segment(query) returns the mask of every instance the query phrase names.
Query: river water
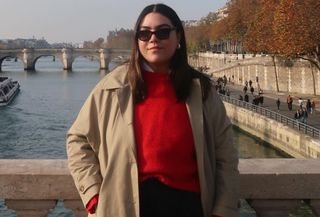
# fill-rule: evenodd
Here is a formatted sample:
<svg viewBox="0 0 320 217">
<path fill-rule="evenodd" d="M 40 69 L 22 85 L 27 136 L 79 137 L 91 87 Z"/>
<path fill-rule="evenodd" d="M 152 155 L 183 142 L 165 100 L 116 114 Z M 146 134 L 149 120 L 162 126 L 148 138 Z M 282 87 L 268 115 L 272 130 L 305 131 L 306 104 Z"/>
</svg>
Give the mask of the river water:
<svg viewBox="0 0 320 217">
<path fill-rule="evenodd" d="M 61 62 L 57 61 L 53 61 L 52 57 L 41 57 L 36 64 L 36 70 L 33 72 L 28 72 L 23 70 L 22 62 L 4 61 L 2 65 L 2 72 L 0 72 L 0 76 L 7 76 L 19 81 L 21 88 L 20 92 L 9 106 L 0 107 L 0 159 L 66 159 L 65 142 L 65 138 L 66 132 L 71 125 L 86 98 L 91 90 L 95 85 L 107 72 L 99 70 L 99 63 L 85 58 L 77 58 L 73 64 L 73 72 L 63 70 Z M 240 154 L 240 158 L 278 158 L 287 157 L 285 154 L 273 149 L 267 144 L 260 140 L 250 136 L 235 127 L 235 143 L 239 146 Z M 52 217 L 67 217 L 72 216 L 69 211 L 62 209 L 62 203 L 59 203 L 55 210 L 49 215 Z M 15 213 L 6 209 L 0 199 L 0 217 L 14 217 Z M 241 216 L 255 216 L 249 209 L 242 211 Z M 111 63 L 110 70 L 116 65 Z"/>
</svg>

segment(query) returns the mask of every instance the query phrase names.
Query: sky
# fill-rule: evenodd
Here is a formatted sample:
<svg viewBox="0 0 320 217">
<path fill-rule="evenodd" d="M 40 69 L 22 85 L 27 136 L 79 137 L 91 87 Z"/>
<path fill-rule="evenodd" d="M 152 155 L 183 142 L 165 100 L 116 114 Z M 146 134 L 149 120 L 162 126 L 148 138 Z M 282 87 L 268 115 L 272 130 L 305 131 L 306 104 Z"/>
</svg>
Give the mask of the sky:
<svg viewBox="0 0 320 217">
<path fill-rule="evenodd" d="M 157 3 L 163 3 L 168 5 L 176 11 L 181 20 L 197 20 L 206 16 L 209 12 L 213 12 L 222 7 L 226 4 L 227 0 L 162 0 L 158 1 L 148 0 L 2 0 L 0 6 L 0 39 L 30 38 L 34 37 L 38 39 L 43 37 L 50 43 L 62 42 L 73 43 L 81 43 L 84 41 L 93 41 L 100 37 L 106 38 L 108 31 L 123 28 L 128 29 L 132 29 L 139 14 L 144 7 L 150 4 Z"/>
</svg>

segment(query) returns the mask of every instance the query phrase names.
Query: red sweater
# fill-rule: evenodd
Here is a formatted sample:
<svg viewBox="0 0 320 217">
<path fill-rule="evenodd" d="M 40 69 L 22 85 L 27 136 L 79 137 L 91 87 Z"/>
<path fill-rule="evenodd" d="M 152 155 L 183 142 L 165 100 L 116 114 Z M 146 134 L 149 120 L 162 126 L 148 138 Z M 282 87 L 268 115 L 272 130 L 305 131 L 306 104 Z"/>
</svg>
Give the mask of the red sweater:
<svg viewBox="0 0 320 217">
<path fill-rule="evenodd" d="M 143 75 L 146 85 L 147 95 L 146 99 L 135 105 L 134 118 L 134 125 L 137 148 L 138 160 L 139 180 L 142 181 L 148 178 L 153 177 L 157 178 L 165 184 L 178 189 L 195 192 L 200 192 L 197 164 L 192 131 L 188 114 L 185 102 L 177 102 L 175 91 L 167 73 L 162 73 L 144 72 Z"/>
</svg>

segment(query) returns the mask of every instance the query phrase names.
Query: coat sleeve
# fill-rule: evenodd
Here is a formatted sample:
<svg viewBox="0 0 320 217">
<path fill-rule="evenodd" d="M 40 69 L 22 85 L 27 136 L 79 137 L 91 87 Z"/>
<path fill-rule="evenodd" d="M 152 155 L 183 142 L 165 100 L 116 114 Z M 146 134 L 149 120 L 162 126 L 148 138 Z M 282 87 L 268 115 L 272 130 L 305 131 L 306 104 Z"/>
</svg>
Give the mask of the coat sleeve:
<svg viewBox="0 0 320 217">
<path fill-rule="evenodd" d="M 99 126 L 98 122 L 99 118 L 99 113 L 96 101 L 97 101 L 93 90 L 80 111 L 75 121 L 67 133 L 67 152 L 69 169 L 81 198 L 85 207 L 93 196 L 99 194 L 100 187 L 102 182 L 102 177 L 100 171 L 99 161 L 97 156 L 100 138 L 99 137 Z"/>
<path fill-rule="evenodd" d="M 229 217 L 235 217 L 239 215 L 239 210 L 238 206 L 239 200 L 239 186 L 238 155 L 238 150 L 233 141 L 233 132 L 232 125 L 226 113 L 225 107 L 216 91 L 212 88 L 207 100 L 206 101 L 207 103 L 206 107 L 209 114 L 206 118 L 208 118 L 207 122 L 210 127 L 212 138 L 211 140 L 214 144 L 214 151 L 211 152 L 215 154 L 212 161 L 212 168 L 215 168 L 215 196 L 212 214 L 215 215 Z"/>
</svg>

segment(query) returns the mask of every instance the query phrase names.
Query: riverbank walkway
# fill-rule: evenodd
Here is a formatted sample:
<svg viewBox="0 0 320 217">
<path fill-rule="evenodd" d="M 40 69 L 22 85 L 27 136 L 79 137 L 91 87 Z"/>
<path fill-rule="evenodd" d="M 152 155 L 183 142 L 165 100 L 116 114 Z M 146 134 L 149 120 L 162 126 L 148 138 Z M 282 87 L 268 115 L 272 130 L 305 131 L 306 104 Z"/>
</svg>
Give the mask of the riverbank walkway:
<svg viewBox="0 0 320 217">
<path fill-rule="evenodd" d="M 294 119 L 294 115 L 296 111 L 299 107 L 298 100 L 300 97 L 303 101 L 304 108 L 308 99 L 315 101 L 315 111 L 311 114 L 308 115 L 307 124 L 308 125 L 318 129 L 320 129 L 320 95 L 316 96 L 308 94 L 292 93 L 283 92 L 279 92 L 267 90 L 263 90 L 263 94 L 264 99 L 263 101 L 263 105 L 259 104 L 259 106 L 281 114 L 293 119 Z M 240 95 L 244 96 L 243 90 L 244 86 L 231 83 L 232 82 L 227 82 L 226 88 L 230 90 L 230 96 L 234 98 L 239 99 Z M 255 90 L 253 96 L 248 88 L 247 94 L 249 97 L 249 103 L 253 103 L 254 95 L 258 95 L 257 86 L 254 82 L 253 86 Z M 293 99 L 293 104 L 292 111 L 288 110 L 287 100 L 287 96 L 290 95 Z M 276 101 L 279 97 L 280 103 L 280 108 L 278 112 L 278 110 Z M 217 78 L 213 78 L 216 83 Z"/>
</svg>

